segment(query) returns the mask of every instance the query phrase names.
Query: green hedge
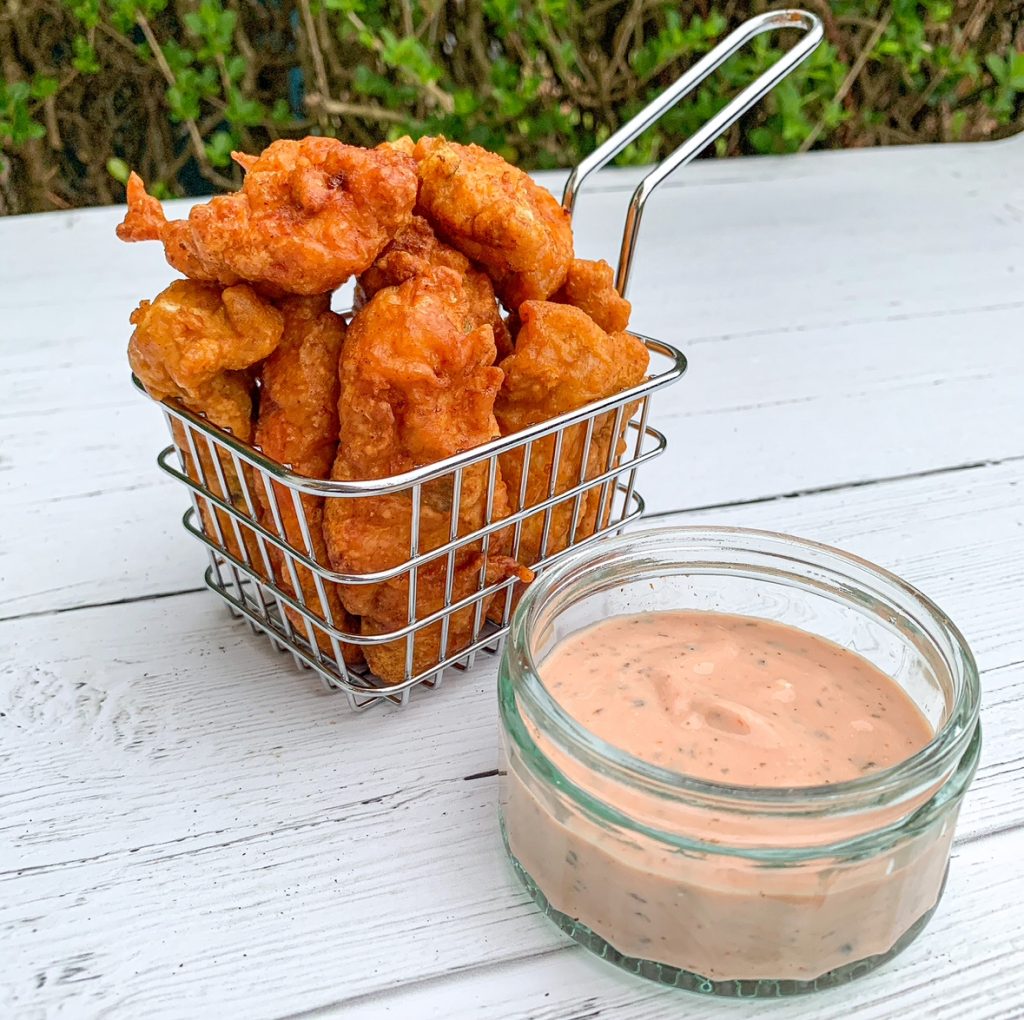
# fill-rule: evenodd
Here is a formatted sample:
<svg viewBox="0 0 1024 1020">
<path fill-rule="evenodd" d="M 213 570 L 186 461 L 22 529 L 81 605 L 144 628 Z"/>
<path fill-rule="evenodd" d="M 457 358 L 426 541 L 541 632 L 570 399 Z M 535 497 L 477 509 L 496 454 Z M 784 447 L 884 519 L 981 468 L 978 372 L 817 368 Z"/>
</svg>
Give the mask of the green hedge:
<svg viewBox="0 0 1024 1020">
<path fill-rule="evenodd" d="M 180 0 L 20 0 L 0 16 L 0 212 L 19 212 L 121 201 L 128 167 L 137 168 L 159 195 L 196 194 L 238 185 L 239 173 L 228 158 L 233 147 L 255 152 L 274 138 L 324 132 L 365 144 L 407 133 L 438 133 L 492 147 L 528 169 L 572 165 L 740 21 L 768 5 L 700 2 L 536 0 L 432 0 L 373 3 L 368 0 Z M 809 62 L 719 143 L 719 154 L 790 152 L 810 148 L 991 138 L 1017 131 L 1024 116 L 1024 10 L 1016 0 L 927 0 L 923 3 L 847 0 L 810 4 L 826 20 L 827 40 Z M 621 157 L 623 163 L 656 160 L 773 60 L 791 40 L 763 37 Z"/>
</svg>

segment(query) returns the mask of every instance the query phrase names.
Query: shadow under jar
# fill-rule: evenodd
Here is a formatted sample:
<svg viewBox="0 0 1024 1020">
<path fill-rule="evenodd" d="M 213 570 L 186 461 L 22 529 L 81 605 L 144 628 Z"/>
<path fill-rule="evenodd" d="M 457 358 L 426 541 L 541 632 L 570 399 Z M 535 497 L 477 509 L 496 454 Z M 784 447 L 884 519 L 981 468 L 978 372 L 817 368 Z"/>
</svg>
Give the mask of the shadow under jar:
<svg viewBox="0 0 1024 1020">
<path fill-rule="evenodd" d="M 943 891 L 958 808 L 977 766 L 980 749 L 979 686 L 976 666 L 962 636 L 936 605 L 900 579 L 852 555 L 784 535 L 735 529 L 680 528 L 626 535 L 571 558 L 533 583 L 513 620 L 499 678 L 503 758 L 502 833 L 516 873 L 547 916 L 589 950 L 631 972 L 668 985 L 724 996 L 785 996 L 846 983 L 893 957 L 923 929 Z M 898 684 L 927 720 L 935 735 L 923 748 L 892 767 L 829 785 L 784 788 L 736 786 L 694 778 L 631 755 L 590 732 L 560 706 L 542 679 L 545 659 L 566 638 L 611 617 L 669 610 L 704 610 L 784 623 L 858 653 Z"/>
</svg>

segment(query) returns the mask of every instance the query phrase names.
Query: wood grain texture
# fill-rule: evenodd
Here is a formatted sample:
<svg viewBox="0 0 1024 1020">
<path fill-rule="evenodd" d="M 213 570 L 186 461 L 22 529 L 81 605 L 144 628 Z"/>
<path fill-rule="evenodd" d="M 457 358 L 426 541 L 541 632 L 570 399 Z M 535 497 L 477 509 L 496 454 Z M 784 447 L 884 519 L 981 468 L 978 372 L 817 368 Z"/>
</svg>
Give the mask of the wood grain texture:
<svg viewBox="0 0 1024 1020">
<path fill-rule="evenodd" d="M 212 1008 L 237 1016 L 257 1002 L 260 1015 L 277 1016 L 356 999 L 408 984 L 422 1007 L 462 993 L 438 991 L 446 981 L 558 949 L 564 941 L 529 905 L 507 871 L 496 833 L 493 668 L 485 666 L 400 711 L 359 718 L 222 612 L 202 593 L 71 613 L 72 628 L 42 616 L 0 624 L 0 642 L 14 653 L 2 685 L 7 739 L 2 748 L 0 939 L 13 962 L 12 1008 L 49 1012 L 63 1004 L 79 1015 L 193 1016 Z M 960 840 L 1005 879 L 1024 813 L 1020 693 L 1024 685 L 1024 634 L 1016 608 L 1024 602 L 1024 549 L 1019 491 L 1024 465 L 1011 464 L 735 508 L 713 515 L 717 521 L 779 528 L 834 542 L 898 569 L 949 610 L 965 630 L 984 669 L 986 744 L 982 767 L 962 817 Z M 1022 891 L 1004 881 L 991 894 L 949 895 L 973 931 L 988 917 L 994 940 L 1015 933 L 1007 912 L 1023 908 Z M 930 929 L 917 950 L 932 959 L 960 951 L 962 927 Z M 866 983 L 871 994 L 895 992 L 901 981 L 885 973 Z M 617 978 L 605 977 L 612 1010 L 625 995 Z M 574 955 L 556 965 L 571 993 Z M 496 989 L 492 1015 L 500 1017 L 507 1004 Z M 563 1001 L 567 1016 L 578 1006 L 571 995 Z M 708 511 L 677 518 L 706 521 Z"/>
<path fill-rule="evenodd" d="M 653 512 L 722 503 L 1024 455 L 1024 419 L 1018 402 L 1024 381 L 1024 345 L 1010 342 L 1024 313 L 1024 237 L 1013 212 L 1024 207 L 1024 145 L 1012 143 L 944 147 L 942 163 L 924 173 L 920 149 L 811 154 L 805 159 L 760 159 L 696 165 L 655 199 L 641 241 L 648 252 L 633 289 L 636 328 L 678 343 L 691 358 L 688 377 L 657 400 L 651 421 L 669 435 L 670 453 L 642 474 L 640 488 Z M 7 541 L 0 618 L 195 588 L 200 582 L 202 552 L 176 534 L 187 499 L 153 467 L 152 458 L 167 439 L 159 414 L 130 387 L 124 353 L 130 308 L 165 285 L 172 275 L 154 244 L 123 245 L 112 236 L 118 209 L 8 219 L 0 223 L 0 310 L 10 342 L 0 345 L 0 473 L 10 487 L 4 501 L 8 534 L 32 534 L 60 566 L 61 584 L 39 566 L 34 543 Z M 581 207 L 578 231 L 581 252 L 600 254 L 617 245 L 619 214 L 638 172 L 609 171 Z M 65 270 L 60 301 L 53 301 L 54 253 Z M 88 521 L 93 541 L 81 542 L 81 521 Z"/>
<path fill-rule="evenodd" d="M 820 1020 L 850 1016 L 862 1020 L 892 1020 L 897 1016 L 926 1017 L 930 1020 L 1019 1020 L 1019 962 L 1024 950 L 1024 915 L 1020 911 L 1013 860 L 1024 852 L 1024 833 L 1017 831 L 998 841 L 966 845 L 955 850 L 946 895 L 925 933 L 898 958 L 871 976 L 847 986 L 798 999 L 750 1001 L 718 1000 L 658 987 L 611 968 L 565 939 L 560 950 L 540 949 L 533 958 L 481 967 L 454 981 L 415 985 L 326 1009 L 316 1015 L 354 1020 L 403 1020 L 409 1016 L 422 1020 L 627 1020 L 735 1020 L 752 1016 L 769 1020 Z"/>
<path fill-rule="evenodd" d="M 408 708 L 356 716 L 200 592 L 204 555 L 179 529 L 186 498 L 151 462 L 166 439 L 160 415 L 131 389 L 124 358 L 128 311 L 172 276 L 155 247 L 114 242 L 115 209 L 0 220 L 0 805 L 0 1017 L 332 1016 L 577 1018 L 740 1017 L 750 1006 L 668 994 L 600 966 L 539 918 L 509 873 L 496 832 L 494 662 L 489 660 Z M 797 1020 L 840 1013 L 881 1020 L 897 1015 L 996 1020 L 1018 1017 L 1024 890 L 1018 880 L 1024 820 L 1024 415 L 1021 411 L 1024 301 L 1024 138 L 1010 142 L 704 163 L 672 182 L 652 203 L 633 292 L 637 328 L 676 342 L 690 354 L 691 374 L 659 402 L 653 421 L 670 436 L 670 451 L 640 479 L 654 517 L 643 526 L 714 522 L 782 530 L 841 545 L 903 574 L 941 604 L 965 631 L 983 670 L 985 745 L 978 777 L 965 805 L 947 898 L 929 930 L 903 957 L 872 978 L 821 998 L 759 1005 L 757 1015 Z M 582 255 L 613 257 L 620 215 L 638 171 L 603 173 L 581 201 L 578 240 Z"/>
</svg>

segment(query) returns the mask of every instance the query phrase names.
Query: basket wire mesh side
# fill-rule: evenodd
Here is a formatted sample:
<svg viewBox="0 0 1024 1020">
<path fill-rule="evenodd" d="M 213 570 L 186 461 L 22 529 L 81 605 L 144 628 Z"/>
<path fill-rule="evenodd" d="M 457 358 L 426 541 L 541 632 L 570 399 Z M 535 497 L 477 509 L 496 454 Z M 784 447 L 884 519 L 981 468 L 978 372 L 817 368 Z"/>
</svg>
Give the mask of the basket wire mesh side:
<svg viewBox="0 0 1024 1020">
<path fill-rule="evenodd" d="M 188 488 L 192 505 L 183 518 L 184 527 L 207 547 L 210 562 L 205 581 L 237 615 L 269 635 L 277 648 L 291 653 L 298 664 L 316 670 L 329 687 L 346 691 L 353 708 L 364 708 L 384 697 L 403 704 L 414 686 L 438 687 L 449 668 L 470 668 L 478 651 L 498 652 L 513 609 L 516 576 L 486 582 L 490 548 L 496 543 L 514 559 L 520 556 L 525 526 L 540 537 L 532 567 L 537 571 L 562 554 L 614 532 L 641 515 L 645 506 L 635 484 L 638 468 L 665 450 L 665 437 L 648 423 L 651 393 L 682 375 L 686 361 L 670 346 L 642 337 L 661 370 L 630 390 L 438 463 L 398 476 L 364 482 L 339 482 L 309 479 L 295 474 L 174 402 L 162 404 L 173 441 L 157 458 L 161 468 Z M 407 559 L 387 569 L 360 575 L 339 573 L 316 559 L 308 498 L 360 500 L 382 496 L 407 496 L 411 540 Z M 408 577 L 408 600 L 405 626 L 382 634 L 360 634 L 332 617 L 328 586 L 379 584 Z M 346 661 L 345 648 L 405 643 L 405 673 L 402 682 L 384 685 L 363 667 Z M 421 550 L 419 520 L 426 491 L 450 490 L 450 528 L 447 543 Z M 483 470 L 487 493 L 482 527 L 459 535 L 456 528 L 467 475 Z M 498 517 L 494 499 L 500 457 L 520 457 L 521 482 L 514 512 Z M 423 568 L 443 563 L 443 598 L 437 610 L 417 615 L 417 589 Z M 458 598 L 453 591 L 456 556 L 467 550 L 481 551 L 476 588 Z M 438 631 L 438 653 L 425 668 L 413 670 L 416 639 L 431 627 Z M 526 493 L 531 465 L 542 457 L 548 461 L 541 498 L 529 501 Z M 286 508 L 300 527 L 301 543 L 290 542 L 283 522 Z M 468 615 L 470 640 L 449 641 L 453 619 L 464 634 Z M 571 458 L 572 477 L 566 485 L 566 458 Z"/>
<path fill-rule="evenodd" d="M 171 400 L 161 404 L 173 441 L 158 457 L 160 467 L 187 487 L 192 505 L 182 518 L 185 528 L 208 548 L 207 585 L 242 619 L 301 665 L 315 670 L 328 688 L 344 691 L 353 710 L 388 701 L 404 704 L 415 687 L 439 687 L 449 669 L 469 669 L 480 651 L 497 652 L 508 626 L 520 580 L 513 574 L 493 572 L 494 563 L 506 555 L 537 571 L 568 552 L 616 532 L 642 515 L 645 505 L 636 487 L 637 470 L 665 450 L 665 437 L 648 423 L 652 393 L 678 379 L 686 369 L 682 353 L 665 343 L 637 335 L 652 357 L 652 374 L 633 388 L 434 464 L 383 479 L 341 482 L 301 477 Z M 653 189 L 677 167 L 691 160 L 813 50 L 823 36 L 819 19 L 800 11 L 777 11 L 749 20 L 722 42 L 570 173 L 562 203 L 571 212 L 583 181 L 612 158 L 749 40 L 767 31 L 794 27 L 804 35 L 786 55 L 643 179 L 629 204 L 616 283 L 621 294 L 627 291 L 642 211 Z M 331 569 L 320 538 L 321 515 L 333 500 L 378 500 L 385 496 L 406 510 L 409 539 L 408 556 L 374 573 L 346 574 Z M 340 620 L 337 593 L 368 585 L 405 593 L 405 625 L 384 633 L 364 633 L 347 617 Z M 375 646 L 397 656 L 403 668 L 386 683 L 367 670 L 360 653 Z M 483 522 L 461 533 L 460 506 L 483 479 Z M 440 507 L 449 524 L 446 542 L 425 543 L 421 527 L 423 512 Z M 496 498 L 502 462 L 520 473 L 519 492 L 508 494 L 512 512 Z M 468 591 L 465 582 L 467 562 L 473 565 Z"/>
</svg>

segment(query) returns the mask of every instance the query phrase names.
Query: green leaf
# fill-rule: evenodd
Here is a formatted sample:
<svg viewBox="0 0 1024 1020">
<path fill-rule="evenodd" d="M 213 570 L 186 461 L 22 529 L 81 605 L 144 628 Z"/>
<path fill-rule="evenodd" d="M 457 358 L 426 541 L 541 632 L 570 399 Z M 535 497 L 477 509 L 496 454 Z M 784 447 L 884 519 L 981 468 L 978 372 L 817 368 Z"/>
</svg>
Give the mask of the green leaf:
<svg viewBox="0 0 1024 1020">
<path fill-rule="evenodd" d="M 747 136 L 750 143 L 756 152 L 764 154 L 772 153 L 775 139 L 775 133 L 767 127 L 763 126 L 758 126 L 750 129 Z"/>
<path fill-rule="evenodd" d="M 243 95 L 239 90 L 232 88 L 225 110 L 225 117 L 232 125 L 247 126 L 255 126 L 263 123 L 266 115 L 262 104 Z"/>
<path fill-rule="evenodd" d="M 45 127 L 33 118 L 29 109 L 29 101 L 32 89 L 28 83 L 22 82 L 6 83 L 0 78 L 0 140 L 16 146 L 45 136 Z"/>
<path fill-rule="evenodd" d="M 1011 59 L 1007 83 L 1011 88 L 1018 92 L 1024 91 L 1024 52 L 1018 52 L 1013 54 Z"/>
<path fill-rule="evenodd" d="M 56 78 L 37 75 L 33 80 L 30 88 L 32 97 L 40 100 L 48 98 L 56 93 L 58 86 L 58 82 Z"/>
<path fill-rule="evenodd" d="M 97 74 L 103 69 L 94 48 L 85 36 L 80 35 L 74 37 L 72 45 L 74 54 L 72 65 L 81 73 L 88 75 Z"/>
<path fill-rule="evenodd" d="M 176 85 L 168 88 L 165 93 L 172 119 L 176 121 L 196 120 L 200 114 L 199 97 L 193 90 L 186 91 Z"/>
<path fill-rule="evenodd" d="M 113 27 L 124 34 L 130 34 L 135 26 L 136 14 L 140 6 L 133 0 L 108 0 L 108 6 L 110 10 L 110 19 Z"/>
<path fill-rule="evenodd" d="M 130 169 L 127 163 L 123 160 L 117 157 L 110 157 L 106 163 L 106 168 L 109 175 L 116 180 L 123 184 L 127 184 L 128 179 L 130 175 Z"/>
<path fill-rule="evenodd" d="M 178 44 L 175 40 L 171 39 L 161 45 L 162 52 L 171 70 L 177 75 L 184 70 L 191 67 L 195 59 L 195 52 Z"/>
<path fill-rule="evenodd" d="M 390 66 L 402 70 L 420 82 L 427 83 L 436 82 L 441 76 L 441 70 L 432 60 L 429 53 L 420 41 L 412 36 L 398 38 L 386 28 L 381 31 L 381 40 L 383 44 L 381 51 L 381 59 Z"/>
<path fill-rule="evenodd" d="M 415 95 L 397 86 L 388 78 L 377 73 L 365 65 L 360 65 L 355 70 L 353 76 L 353 87 L 357 93 L 382 99 L 386 105 L 395 106 L 403 97 L 413 102 Z"/>
<path fill-rule="evenodd" d="M 23 104 L 30 96 L 30 87 L 26 82 L 16 81 L 7 85 L 0 94 L 6 101 L 12 107 L 19 104 Z"/>
<path fill-rule="evenodd" d="M 997 82 L 1002 82 L 1007 76 L 1007 61 L 1002 57 L 995 53 L 990 53 L 985 56 L 985 64 Z"/>
<path fill-rule="evenodd" d="M 88 30 L 92 30 L 100 23 L 100 0 L 64 0 L 64 7 Z"/>
<path fill-rule="evenodd" d="M 212 165 L 219 168 L 228 167 L 231 162 L 231 153 L 237 146 L 237 140 L 231 132 L 221 130 L 213 133 L 204 146 L 207 157 Z"/>
<path fill-rule="evenodd" d="M 478 108 L 479 104 L 475 93 L 470 89 L 460 89 L 453 92 L 454 113 L 458 116 L 467 116 L 475 112 Z"/>
<path fill-rule="evenodd" d="M 483 0 L 482 8 L 485 17 L 506 29 L 512 23 L 517 20 L 518 8 L 517 0 Z"/>
</svg>

